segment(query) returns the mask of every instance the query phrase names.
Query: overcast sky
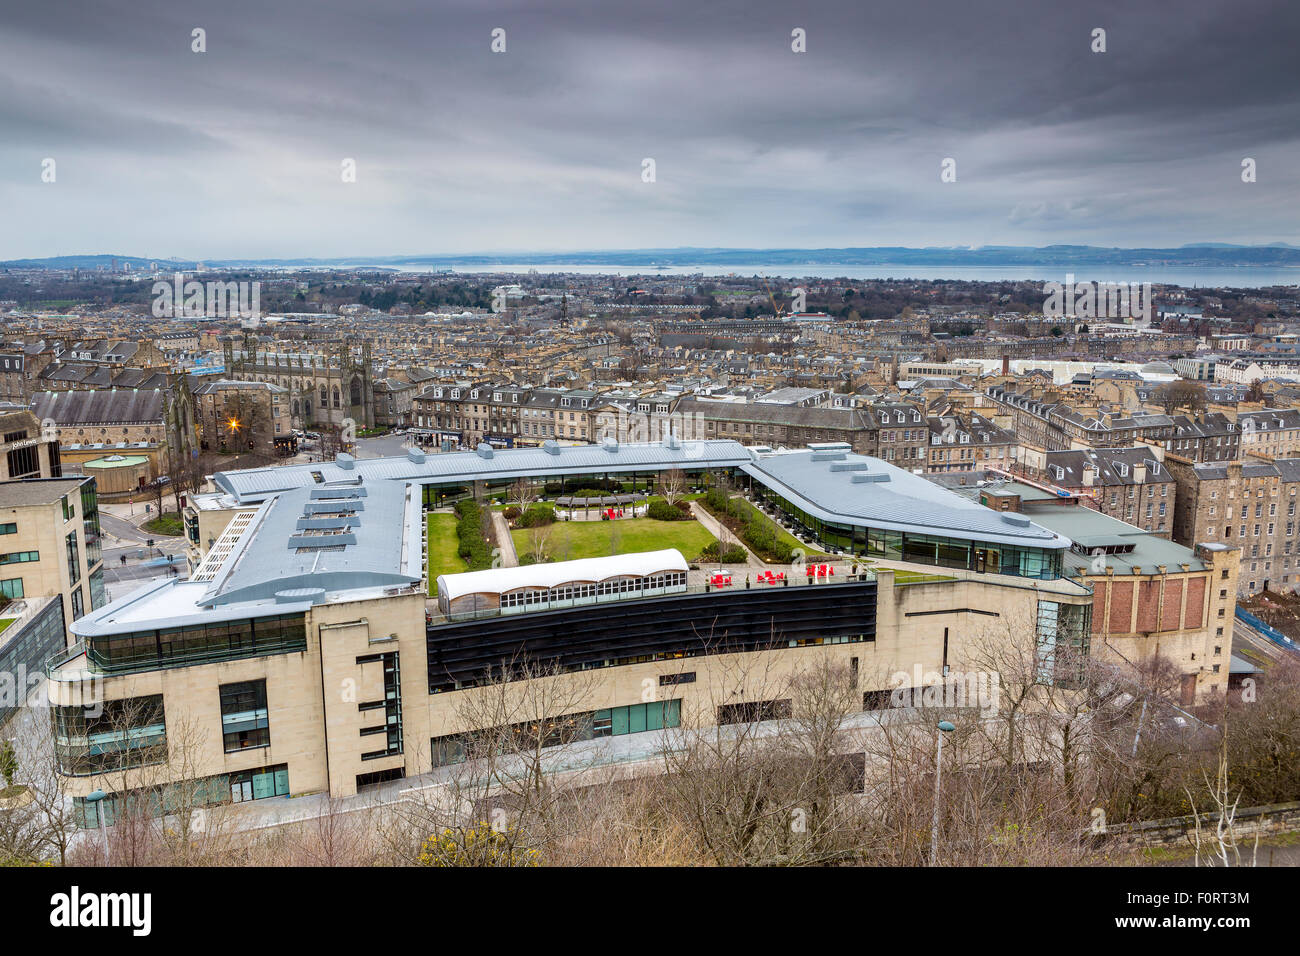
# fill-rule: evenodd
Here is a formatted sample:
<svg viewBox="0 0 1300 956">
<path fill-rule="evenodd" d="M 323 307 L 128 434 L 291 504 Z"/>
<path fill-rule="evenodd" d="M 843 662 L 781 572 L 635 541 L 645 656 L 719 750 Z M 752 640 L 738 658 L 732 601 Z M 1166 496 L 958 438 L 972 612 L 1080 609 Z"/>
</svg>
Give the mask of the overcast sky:
<svg viewBox="0 0 1300 956">
<path fill-rule="evenodd" d="M 1200 241 L 1300 243 L 1300 4 L 1259 0 L 1086 2 L 945 0 L 800 2 L 675 0 L 540 2 L 352 0 L 0 0 L 0 258 L 96 253 L 193 258 L 374 255 L 691 246 L 781 247 L 1086 243 L 1110 246 L 1176 245 Z M 1090 52 L 1093 28 L 1106 28 L 1107 53 Z M 1258 182 L 1241 182 L 1242 158 L 1256 159 Z M 957 183 L 939 181 L 945 157 L 956 160 Z M 195 27 L 206 29 L 207 53 L 190 52 Z M 506 53 L 491 53 L 491 30 L 506 30 Z M 342 159 L 356 159 L 356 183 L 341 182 Z M 795 27 L 806 29 L 807 53 L 790 51 Z M 40 181 L 46 157 L 56 160 L 56 183 Z M 656 182 L 641 181 L 644 158 L 655 160 Z"/>
</svg>

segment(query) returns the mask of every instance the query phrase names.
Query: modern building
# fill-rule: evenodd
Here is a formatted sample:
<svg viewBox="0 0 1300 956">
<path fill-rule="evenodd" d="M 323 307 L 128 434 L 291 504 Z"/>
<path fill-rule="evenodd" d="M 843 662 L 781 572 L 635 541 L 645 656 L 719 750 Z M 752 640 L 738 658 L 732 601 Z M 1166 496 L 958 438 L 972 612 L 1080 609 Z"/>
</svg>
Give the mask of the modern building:
<svg viewBox="0 0 1300 956">
<path fill-rule="evenodd" d="M 10 600 L 62 595 L 65 620 L 70 623 L 105 604 L 105 598 L 98 502 L 94 477 L 74 477 L 0 482 L 0 597 Z"/>
<path fill-rule="evenodd" d="M 36 478 L 61 477 L 62 465 L 59 442 L 53 431 L 43 428 L 40 420 L 26 408 L 8 404 L 0 404 L 0 481 Z"/>
<path fill-rule="evenodd" d="M 213 803 L 314 792 L 345 795 L 384 781 L 422 774 L 461 757 L 466 724 L 464 694 L 489 679 L 513 679 L 512 661 L 532 661 L 589 679 L 584 701 L 571 716 L 598 737 L 682 724 L 707 725 L 788 708 L 787 700 L 765 697 L 762 681 L 739 687 L 728 676 L 735 661 L 753 662 L 778 677 L 821 660 L 844 666 L 869 708 L 898 672 L 944 671 L 976 635 L 1033 627 L 1049 664 L 1062 643 L 1088 653 L 1092 589 L 1064 573 L 1069 539 L 1018 514 L 998 514 L 882 461 L 852 454 L 842 443 L 777 454 L 753 450 L 729 440 L 661 443 L 580 445 L 401 456 L 217 473 L 208 511 L 232 513 L 209 546 L 199 531 L 201 558 L 186 581 L 164 579 L 72 623 L 78 644 L 48 664 L 58 748 L 68 789 L 94 826 L 91 790 L 105 789 L 109 815 L 123 793 L 163 791 L 185 773 L 199 778 Z M 646 489 L 672 469 L 695 481 L 724 481 L 815 546 L 842 552 L 837 574 L 805 575 L 792 565 L 773 583 L 719 587 L 673 550 L 441 576 L 430 590 L 425 553 L 425 513 L 467 494 L 490 495 L 523 478 L 554 495 L 610 477 Z M 103 690 L 104 715 L 89 718 L 78 705 L 88 680 Z"/>
</svg>

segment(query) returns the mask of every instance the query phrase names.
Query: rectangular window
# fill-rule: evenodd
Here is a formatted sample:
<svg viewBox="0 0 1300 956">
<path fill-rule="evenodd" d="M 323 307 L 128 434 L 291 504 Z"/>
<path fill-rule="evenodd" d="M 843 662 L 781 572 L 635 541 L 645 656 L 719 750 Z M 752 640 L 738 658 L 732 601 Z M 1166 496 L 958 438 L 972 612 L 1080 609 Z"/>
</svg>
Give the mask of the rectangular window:
<svg viewBox="0 0 1300 956">
<path fill-rule="evenodd" d="M 68 567 L 68 574 L 69 582 L 74 585 L 80 581 L 80 558 L 76 532 L 68 532 L 65 538 Z"/>
<path fill-rule="evenodd" d="M 91 711 L 80 705 L 56 707 L 54 715 L 55 731 L 55 752 L 61 772 L 70 775 L 86 775 L 163 762 L 167 759 L 166 728 L 162 694 L 108 701 L 100 708 L 98 716 L 91 716 Z"/>
<path fill-rule="evenodd" d="M 219 689 L 224 750 L 228 753 L 270 746 L 269 727 L 265 679 L 221 685 Z"/>
<path fill-rule="evenodd" d="M 385 747 L 361 754 L 361 760 L 376 759 L 387 756 L 399 755 L 403 753 L 399 658 L 398 652 L 394 652 L 358 658 L 356 664 L 383 662 L 384 700 L 377 702 L 365 702 L 358 704 L 359 710 L 377 709 L 376 704 L 382 705 L 384 713 L 384 723 L 376 727 L 363 728 L 360 733 L 365 736 L 380 734 L 385 735 Z"/>
<path fill-rule="evenodd" d="M 792 701 L 788 699 L 772 700 L 720 705 L 717 710 L 717 721 L 718 725 L 764 721 L 789 718 L 792 713 Z"/>
</svg>

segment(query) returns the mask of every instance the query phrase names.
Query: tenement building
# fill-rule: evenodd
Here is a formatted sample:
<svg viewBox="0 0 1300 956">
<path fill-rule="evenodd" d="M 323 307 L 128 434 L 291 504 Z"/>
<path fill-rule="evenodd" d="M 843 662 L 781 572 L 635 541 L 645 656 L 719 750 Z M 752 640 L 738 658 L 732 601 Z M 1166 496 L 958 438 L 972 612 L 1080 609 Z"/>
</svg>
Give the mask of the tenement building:
<svg viewBox="0 0 1300 956">
<path fill-rule="evenodd" d="M 1264 590 L 1295 591 L 1300 573 L 1300 548 L 1296 547 L 1297 496 L 1300 491 L 1300 458 L 1263 459 L 1251 457 L 1236 462 L 1192 464 L 1167 457 L 1166 464 L 1178 485 L 1173 537 L 1183 545 L 1213 544 L 1239 548 L 1241 568 L 1237 581 L 1239 595 L 1245 596 Z"/>
<path fill-rule="evenodd" d="M 465 758 L 465 735 L 478 729 L 463 702 L 486 685 L 583 675 L 584 695 L 561 712 L 592 739 L 789 713 L 789 679 L 819 662 L 842 667 L 870 710 L 907 674 L 958 671 L 976 642 L 1032 633 L 1044 680 L 1075 682 L 1079 669 L 1060 663 L 1089 651 L 1094 594 L 1065 564 L 1071 540 L 1021 514 L 999 514 L 839 442 L 786 452 L 757 452 L 732 440 L 658 441 L 498 450 L 485 443 L 475 451 L 316 463 L 216 474 L 210 507 L 235 513 L 225 524 L 208 516 L 196 546 L 202 556 L 187 579 L 153 583 L 70 624 L 78 643 L 48 663 L 56 749 L 66 784 L 87 826 L 97 822 L 92 790 L 110 794 L 100 805 L 111 819 L 131 795 L 165 795 L 184 781 L 211 804 L 318 792 L 344 796 L 385 781 L 422 775 Z M 667 472 L 683 474 L 686 486 L 725 485 L 823 557 L 805 567 L 797 561 L 760 580 L 725 584 L 674 547 L 529 566 L 429 574 L 426 520 L 455 500 L 491 501 L 522 480 L 547 497 L 612 482 L 644 493 Z M 104 699 L 100 711 L 80 707 L 89 685 Z M 548 670 L 521 676 L 521 660 Z M 736 681 L 736 667 L 746 667 L 752 679 Z"/>
</svg>

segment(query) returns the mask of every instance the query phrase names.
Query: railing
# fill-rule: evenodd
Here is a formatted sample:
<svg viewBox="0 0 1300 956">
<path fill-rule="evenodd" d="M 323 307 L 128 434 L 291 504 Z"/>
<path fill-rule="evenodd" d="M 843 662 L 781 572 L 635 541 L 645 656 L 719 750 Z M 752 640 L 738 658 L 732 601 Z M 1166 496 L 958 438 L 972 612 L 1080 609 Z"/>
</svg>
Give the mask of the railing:
<svg viewBox="0 0 1300 956">
<path fill-rule="evenodd" d="M 735 581 L 729 586 L 718 586 L 711 584 L 664 587 L 597 595 L 501 608 L 486 608 L 449 614 L 431 610 L 426 613 L 426 623 L 430 625 L 452 624 L 497 617 L 531 613 L 670 596 L 731 592 L 742 590 L 770 591 L 783 587 L 811 587 L 833 584 L 863 583 L 875 580 L 874 572 L 863 570 L 855 575 L 807 577 L 803 574 L 787 573 L 785 579 L 772 584 L 749 580 Z M 757 569 L 750 569 L 752 575 Z"/>
<path fill-rule="evenodd" d="M 0 630 L 0 648 L 16 637 L 33 618 L 55 600 L 62 600 L 59 596 L 43 598 L 20 598 L 12 600 L 0 610 L 0 619 L 11 619 L 9 624 Z"/>
<path fill-rule="evenodd" d="M 1293 652 L 1300 652 L 1300 645 L 1275 628 L 1254 615 L 1238 606 L 1235 611 L 1237 617 L 1271 641 L 1280 646 Z"/>
<path fill-rule="evenodd" d="M 84 641 L 79 641 L 67 648 L 47 658 L 45 665 L 46 676 L 50 679 L 80 680 L 80 674 L 75 676 L 71 675 L 60 678 L 55 673 L 58 668 L 81 656 L 86 655 L 86 646 Z M 94 670 L 87 656 L 85 667 L 87 672 Z"/>
</svg>

